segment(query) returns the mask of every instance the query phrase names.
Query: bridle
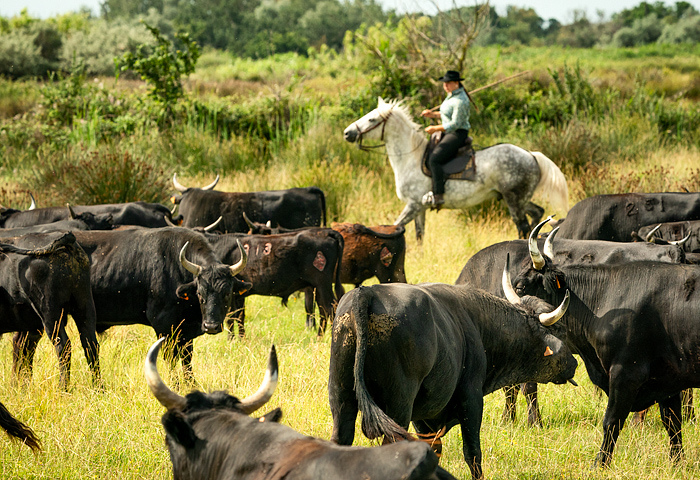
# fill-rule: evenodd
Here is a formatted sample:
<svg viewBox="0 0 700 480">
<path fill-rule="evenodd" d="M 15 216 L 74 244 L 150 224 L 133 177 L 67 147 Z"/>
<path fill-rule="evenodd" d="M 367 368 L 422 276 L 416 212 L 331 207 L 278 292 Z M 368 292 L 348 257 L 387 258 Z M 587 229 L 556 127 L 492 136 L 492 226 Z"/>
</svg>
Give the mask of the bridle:
<svg viewBox="0 0 700 480">
<path fill-rule="evenodd" d="M 363 135 L 377 128 L 381 125 L 382 127 L 380 141 L 384 142 L 384 136 L 385 128 L 387 121 L 391 116 L 393 110 L 389 110 L 386 114 L 380 114 L 382 120 L 364 131 L 362 131 L 356 123 L 358 122 L 353 122 L 353 124 L 356 128 L 359 134 L 358 140 L 357 141 L 359 149 L 365 151 L 369 152 L 375 149 L 380 148 L 386 146 L 386 144 L 382 143 L 378 145 L 374 145 L 368 146 L 362 144 Z"/>
</svg>

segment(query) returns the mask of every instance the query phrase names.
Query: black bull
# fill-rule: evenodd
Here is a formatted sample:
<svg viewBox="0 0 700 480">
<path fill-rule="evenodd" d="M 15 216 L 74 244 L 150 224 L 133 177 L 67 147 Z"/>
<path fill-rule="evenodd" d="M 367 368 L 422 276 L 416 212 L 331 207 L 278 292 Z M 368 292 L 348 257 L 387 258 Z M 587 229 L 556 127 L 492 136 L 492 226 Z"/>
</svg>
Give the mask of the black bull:
<svg viewBox="0 0 700 480">
<path fill-rule="evenodd" d="M 112 225 L 136 225 L 153 228 L 163 227 L 167 226 L 164 217 L 171 218 L 171 212 L 163 205 L 154 203 L 138 202 L 129 202 L 129 203 L 94 205 L 83 206 L 79 205 L 70 206 L 78 217 L 83 213 L 88 212 L 96 216 L 112 215 Z M 71 219 L 71 214 L 66 207 L 47 207 L 23 211 L 7 209 L 0 211 L 0 227 L 7 228 L 25 227 Z"/>
<path fill-rule="evenodd" d="M 65 329 L 68 313 L 73 317 L 95 384 L 100 385 L 99 356 L 99 347 L 96 335 L 96 315 L 90 284 L 90 259 L 76 242 L 75 234 L 62 232 L 58 233 L 30 234 L 22 237 L 1 239 L 0 248 L 0 281 L 3 293 L 0 302 L 0 333 L 17 332 L 14 339 L 15 349 L 13 357 L 15 373 L 20 375 L 31 370 L 31 357 L 23 356 L 21 346 L 26 345 L 26 336 L 31 335 L 36 343 L 40 339 L 42 330 L 46 332 L 53 344 L 59 360 L 60 386 L 66 390 L 70 380 L 71 344 Z"/>
<path fill-rule="evenodd" d="M 661 245 L 673 244 L 678 245 L 687 253 L 700 253 L 700 220 L 692 220 L 690 221 L 668 222 L 664 223 L 649 225 L 640 228 L 638 232 L 634 232 L 637 241 L 645 241 Z"/>
<path fill-rule="evenodd" d="M 629 193 L 627 194 L 601 195 L 589 197 L 579 202 L 571 208 L 561 226 L 559 238 L 590 240 L 594 239 L 621 242 L 633 242 L 632 232 L 639 230 L 642 226 L 667 222 L 700 219 L 700 193 Z"/>
<path fill-rule="evenodd" d="M 638 243 L 626 243 L 595 240 L 579 240 L 559 239 L 553 230 L 547 242 L 543 239 L 538 239 L 538 248 L 542 249 L 560 264 L 616 264 L 634 261 L 655 261 L 667 263 L 681 263 L 685 260 L 683 252 L 678 246 L 667 246 Z M 514 240 L 499 243 L 486 247 L 475 254 L 468 260 L 455 283 L 459 285 L 469 285 L 480 288 L 500 297 L 505 298 L 502 286 L 502 269 L 508 254 L 511 259 L 510 275 L 514 276 L 523 265 L 530 262 L 528 240 Z M 540 425 L 542 420 L 537 403 L 537 386 L 533 383 L 525 383 L 521 387 L 527 401 L 528 413 L 528 424 L 533 425 Z M 516 414 L 516 399 L 518 392 L 517 387 L 508 387 L 504 389 L 506 396 L 506 403 L 503 414 L 503 421 L 514 421 Z M 536 237 L 543 223 L 532 231 Z"/>
<path fill-rule="evenodd" d="M 454 480 L 453 476 L 438 466 L 438 459 L 425 442 L 405 442 L 374 448 L 355 448 L 339 446 L 326 441 L 306 436 L 278 423 L 283 413 L 278 408 L 259 418 L 248 416 L 266 404 L 273 394 L 278 375 L 277 357 L 273 346 L 265 378 L 258 392 L 242 400 L 221 391 L 206 394 L 195 390 L 184 398 L 170 390 L 161 379 L 156 368 L 157 355 L 161 340 L 152 346 L 147 355 L 144 370 L 147 382 L 156 399 L 169 410 L 162 417 L 175 480 L 254 480 L 258 479 L 275 480 L 377 479 L 388 480 Z"/>
<path fill-rule="evenodd" d="M 251 288 L 244 295 L 280 296 L 285 304 L 291 294 L 300 290 L 306 290 L 306 302 L 307 326 L 313 327 L 314 301 L 314 290 L 320 313 L 319 335 L 325 331 L 328 317 L 333 315 L 333 304 L 343 294 L 340 279 L 341 262 L 343 255 L 343 237 L 336 231 L 326 228 L 313 228 L 283 234 L 273 235 L 248 235 L 244 234 L 206 235 L 214 251 L 222 261 L 233 263 L 238 261 L 241 255 L 238 246 L 242 245 L 251 260 L 251 265 L 239 274 L 239 278 L 252 284 Z M 235 298 L 232 305 L 238 327 L 239 336 L 244 336 L 245 306 L 244 296 Z M 233 329 L 231 324 L 229 329 L 233 336 Z"/>
<path fill-rule="evenodd" d="M 605 466 L 611 461 L 616 441 L 630 411 L 639 411 L 659 402 L 662 420 L 670 438 L 670 456 L 675 459 L 682 457 L 681 412 L 680 390 L 700 386 L 700 367 L 698 357 L 700 346 L 700 269 L 696 266 L 645 262 L 616 265 L 579 265 L 555 267 L 548 257 L 541 257 L 538 250 L 531 263 L 515 277 L 513 285 L 518 294 L 536 295 L 551 302 L 563 297 L 566 288 L 571 291 L 571 301 L 564 324 L 567 329 L 566 341 L 572 349 L 582 357 L 591 381 L 607 393 L 609 399 L 603 422 L 603 441 L 596 459 L 597 464 Z"/>
<path fill-rule="evenodd" d="M 210 225 L 222 217 L 221 221 L 215 230 L 227 233 L 246 233 L 249 229 L 243 215 L 246 214 L 252 221 L 265 223 L 269 221 L 286 228 L 295 228 L 326 225 L 326 211 L 325 196 L 322 190 L 316 187 L 296 188 L 281 190 L 254 192 L 224 192 L 201 188 L 187 188 L 179 184 L 174 177 L 174 186 L 182 194 L 172 197 L 173 202 L 179 205 L 179 213 L 184 217 L 182 226 L 191 228 Z"/>
<path fill-rule="evenodd" d="M 456 424 L 461 425 L 464 457 L 474 478 L 482 478 L 480 434 L 484 396 L 507 385 L 527 381 L 564 383 L 573 377 L 577 362 L 558 336 L 564 331 L 557 326 L 543 327 L 554 322 L 563 314 L 562 307 L 549 314 L 543 314 L 542 309 L 551 310 L 551 306 L 533 298 L 530 311 L 513 306 L 506 301 L 478 289 L 440 284 L 407 285 L 403 284 L 381 284 L 352 290 L 341 299 L 333 325 L 329 382 L 329 397 L 333 421 L 332 440 L 344 445 L 353 444 L 357 411 L 362 411 L 362 431 L 370 439 L 384 435 L 388 439 L 406 438 L 409 422 L 413 421 L 418 433 L 440 436 Z M 533 311 L 545 315 L 538 320 Z"/>
<path fill-rule="evenodd" d="M 72 232 L 92 261 L 91 282 L 97 317 L 97 332 L 102 332 L 113 326 L 120 325 L 141 324 L 151 326 L 159 337 L 167 336 L 174 338 L 173 347 L 175 356 L 181 356 L 184 374 L 191 377 L 192 340 L 205 333 L 212 334 L 220 332 L 233 297 L 244 293 L 251 285 L 234 278 L 246 265 L 245 255 L 236 265 L 230 266 L 220 261 L 203 235 L 183 228 L 163 228 L 114 231 Z M 29 354 L 36 346 L 35 342 L 27 342 L 26 349 Z"/>
</svg>

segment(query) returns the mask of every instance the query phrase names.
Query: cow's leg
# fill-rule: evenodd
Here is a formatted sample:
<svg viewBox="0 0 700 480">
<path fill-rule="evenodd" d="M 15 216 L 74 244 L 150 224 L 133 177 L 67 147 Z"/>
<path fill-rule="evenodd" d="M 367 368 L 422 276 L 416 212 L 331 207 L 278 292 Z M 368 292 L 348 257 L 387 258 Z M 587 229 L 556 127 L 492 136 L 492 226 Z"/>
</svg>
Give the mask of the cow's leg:
<svg viewBox="0 0 700 480">
<path fill-rule="evenodd" d="M 519 234 L 519 238 L 523 239 L 527 239 L 530 231 L 530 224 L 527 219 L 525 206 L 517 194 L 513 192 L 503 192 L 503 198 L 507 205 L 512 219 L 515 224 Z"/>
<path fill-rule="evenodd" d="M 537 383 L 531 382 L 521 384 L 521 390 L 526 400 L 528 416 L 528 425 L 532 427 L 542 427 L 542 420 L 538 405 L 537 388 Z"/>
<path fill-rule="evenodd" d="M 421 245 L 425 230 L 426 210 L 422 209 L 416 217 L 414 225 L 415 225 L 417 243 Z"/>
<path fill-rule="evenodd" d="M 611 461 L 617 439 L 631 410 L 631 407 L 640 385 L 646 377 L 642 372 L 627 371 L 623 372 L 622 367 L 618 365 L 611 368 L 609 390 L 609 398 L 603 421 L 603 442 L 594 464 L 601 467 L 607 467 Z"/>
<path fill-rule="evenodd" d="M 320 319 L 318 332 L 318 336 L 321 337 L 325 332 L 327 326 L 328 318 L 333 316 L 333 299 L 332 286 L 328 285 L 326 289 L 325 286 L 316 289 L 317 297 L 317 302 L 319 307 Z"/>
<path fill-rule="evenodd" d="M 480 443 L 480 430 L 482 421 L 483 409 L 483 395 L 480 389 L 473 387 L 465 386 L 460 389 L 459 396 L 459 413 L 463 442 L 463 453 L 465 461 L 469 467 L 472 474 L 473 479 L 483 479 L 482 462 L 482 455 Z"/>
<path fill-rule="evenodd" d="M 505 395 L 505 405 L 504 410 L 502 416 L 502 423 L 514 423 L 516 419 L 517 402 L 517 398 L 519 390 L 519 385 L 513 385 L 502 388 Z"/>
<path fill-rule="evenodd" d="M 88 364 L 92 374 L 93 385 L 96 387 L 102 387 L 99 360 L 99 344 L 96 335 L 96 314 L 94 304 L 91 298 L 89 299 L 77 299 L 72 302 L 71 313 L 79 333 L 80 339 L 85 355 Z"/>
<path fill-rule="evenodd" d="M 35 352 L 43 332 L 17 332 L 13 337 L 13 372 L 16 378 L 29 378 L 32 374 L 33 360 Z"/>
<path fill-rule="evenodd" d="M 660 411 L 662 422 L 670 438 L 670 457 L 672 461 L 677 462 L 681 460 L 683 456 L 682 445 L 682 409 L 681 394 L 679 393 L 659 402 Z"/>
<path fill-rule="evenodd" d="M 62 390 L 67 390 L 70 382 L 71 343 L 65 329 L 66 321 L 64 316 L 65 312 L 60 308 L 55 308 L 48 311 L 42 311 L 44 328 L 46 333 L 54 346 L 59 364 L 59 385 Z"/>
<path fill-rule="evenodd" d="M 355 348 L 349 348 L 335 349 L 335 342 L 334 342 L 330 359 L 329 378 L 328 382 L 329 402 L 333 420 L 333 425 L 331 441 L 341 445 L 352 445 L 354 440 L 356 419 L 359 411 L 357 399 L 354 388 L 354 369 L 344 367 L 348 365 L 354 365 Z"/>
<path fill-rule="evenodd" d="M 683 419 L 686 421 L 692 421 L 695 419 L 694 406 L 693 389 L 687 389 L 681 393 L 683 413 Z"/>
<path fill-rule="evenodd" d="M 315 313 L 315 294 L 318 292 L 312 287 L 308 287 L 304 289 L 305 299 L 306 323 L 306 328 L 316 328 Z"/>
</svg>

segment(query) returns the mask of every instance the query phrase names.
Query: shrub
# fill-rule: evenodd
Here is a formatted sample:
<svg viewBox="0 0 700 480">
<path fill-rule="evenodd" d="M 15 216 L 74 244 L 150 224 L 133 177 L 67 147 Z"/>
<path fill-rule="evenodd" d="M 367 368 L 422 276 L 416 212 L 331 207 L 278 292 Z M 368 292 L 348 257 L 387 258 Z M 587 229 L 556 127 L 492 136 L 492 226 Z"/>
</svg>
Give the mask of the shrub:
<svg viewBox="0 0 700 480">
<path fill-rule="evenodd" d="M 700 43 L 700 15 L 694 15 L 692 16 L 681 18 L 678 22 L 664 26 L 662 33 L 658 39 L 658 43 L 670 44 L 685 43 Z"/>
<path fill-rule="evenodd" d="M 43 165 L 35 171 L 35 176 L 27 181 L 30 190 L 44 192 L 44 198 L 50 194 L 47 204 L 59 205 L 68 202 L 87 204 L 118 203 L 134 201 L 161 202 L 166 200 L 170 192 L 169 177 L 158 167 L 144 158 L 135 156 L 127 151 L 113 150 L 104 147 L 96 150 L 75 149 L 62 151 L 44 159 Z"/>
</svg>

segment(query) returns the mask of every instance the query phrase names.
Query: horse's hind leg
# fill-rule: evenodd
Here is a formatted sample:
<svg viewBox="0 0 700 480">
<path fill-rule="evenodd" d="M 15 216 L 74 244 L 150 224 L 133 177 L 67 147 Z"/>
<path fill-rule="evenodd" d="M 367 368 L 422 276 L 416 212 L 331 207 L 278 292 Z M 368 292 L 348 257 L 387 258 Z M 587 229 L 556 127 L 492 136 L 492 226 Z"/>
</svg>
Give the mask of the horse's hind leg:
<svg viewBox="0 0 700 480">
<path fill-rule="evenodd" d="M 522 203 L 513 192 L 503 193 L 503 198 L 507 205 L 512 219 L 515 224 L 518 231 L 519 238 L 523 239 L 527 239 L 531 228 L 526 216 L 527 210 L 528 212 L 527 206 Z"/>
<path fill-rule="evenodd" d="M 532 202 L 528 202 L 525 208 L 526 213 L 531 219 L 530 225 L 530 229 L 534 228 L 540 221 L 544 213 L 544 209 L 538 205 Z"/>
</svg>

